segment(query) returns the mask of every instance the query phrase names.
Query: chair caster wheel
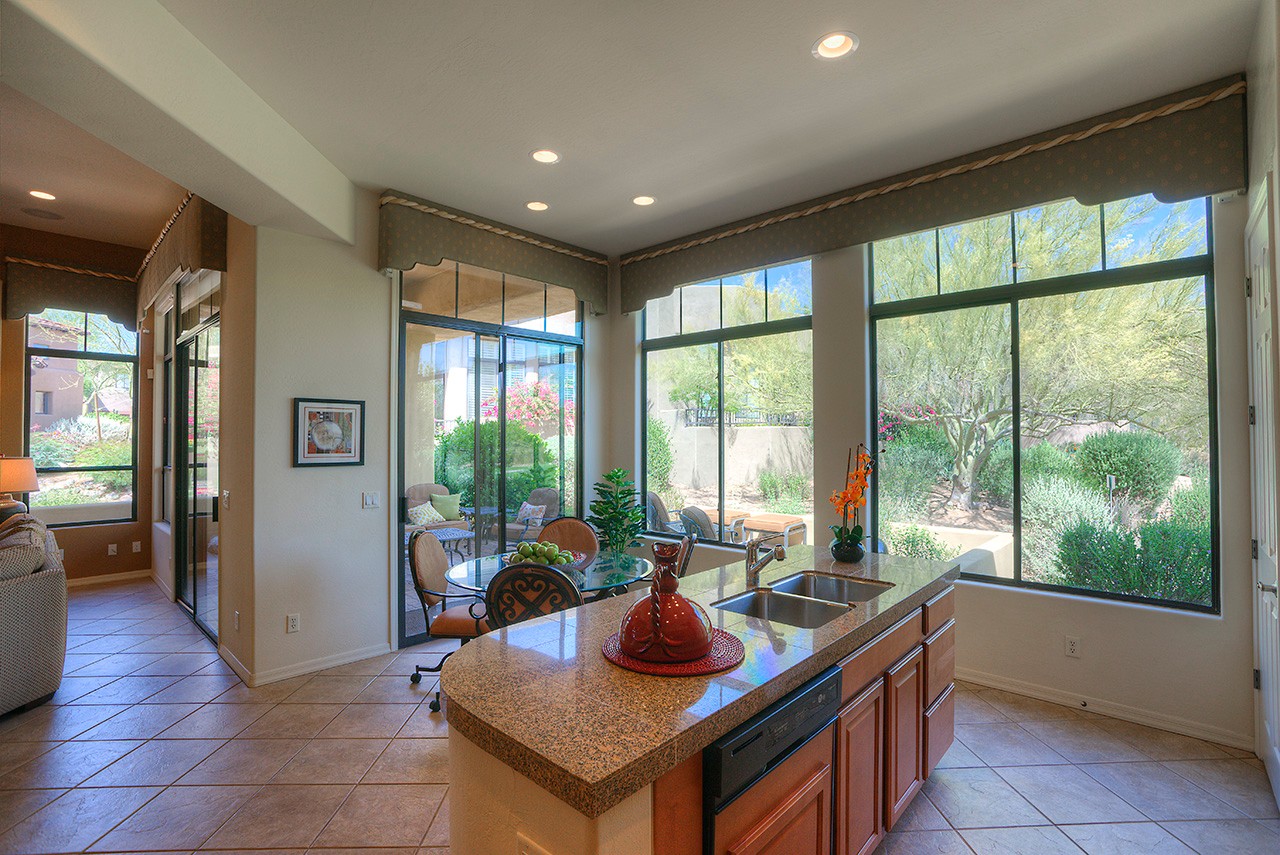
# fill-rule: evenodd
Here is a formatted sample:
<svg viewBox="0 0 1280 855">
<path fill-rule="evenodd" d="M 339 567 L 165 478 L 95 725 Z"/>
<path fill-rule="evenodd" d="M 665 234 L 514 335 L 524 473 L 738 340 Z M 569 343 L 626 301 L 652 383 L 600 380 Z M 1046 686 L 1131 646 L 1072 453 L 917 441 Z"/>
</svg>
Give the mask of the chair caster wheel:
<svg viewBox="0 0 1280 855">
<path fill-rule="evenodd" d="M 429 704 L 429 709 L 433 712 L 439 712 L 441 708 L 440 702 L 437 700 L 432 700 Z"/>
<path fill-rule="evenodd" d="M 415 672 L 410 676 L 410 680 L 412 684 L 419 684 L 422 678 L 420 673 Z"/>
</svg>

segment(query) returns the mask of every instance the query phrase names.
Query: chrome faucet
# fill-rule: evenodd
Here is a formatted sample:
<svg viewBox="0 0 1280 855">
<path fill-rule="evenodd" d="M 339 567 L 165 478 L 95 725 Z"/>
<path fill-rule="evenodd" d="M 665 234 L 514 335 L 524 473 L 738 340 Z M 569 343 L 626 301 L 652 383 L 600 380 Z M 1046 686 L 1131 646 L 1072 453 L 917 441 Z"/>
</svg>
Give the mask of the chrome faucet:
<svg viewBox="0 0 1280 855">
<path fill-rule="evenodd" d="M 748 590 L 758 588 L 761 571 L 773 560 L 783 561 L 786 556 L 786 547 L 782 542 L 768 550 L 761 556 L 760 547 L 767 542 L 782 538 L 782 533 L 761 534 L 745 543 L 746 552 L 746 581 Z"/>
</svg>

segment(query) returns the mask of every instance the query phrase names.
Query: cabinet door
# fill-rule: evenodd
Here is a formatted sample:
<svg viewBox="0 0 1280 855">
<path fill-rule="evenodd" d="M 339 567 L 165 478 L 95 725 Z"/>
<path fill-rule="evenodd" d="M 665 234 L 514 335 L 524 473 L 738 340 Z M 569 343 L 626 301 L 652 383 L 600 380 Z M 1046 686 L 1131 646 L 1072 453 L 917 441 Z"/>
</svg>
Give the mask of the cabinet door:
<svg viewBox="0 0 1280 855">
<path fill-rule="evenodd" d="M 924 733 L 925 745 L 923 777 L 928 777 L 951 746 L 954 740 L 955 700 L 954 686 L 948 686 L 942 695 L 926 712 L 924 718 Z"/>
<path fill-rule="evenodd" d="M 833 793 L 832 770 L 829 763 L 814 774 L 741 838 L 728 847 L 727 855 L 829 855 L 831 846 L 831 809 Z"/>
<path fill-rule="evenodd" d="M 884 700 L 884 682 L 882 678 L 873 684 L 840 711 L 837 727 L 837 759 L 838 768 L 836 842 L 836 855 L 869 855 L 874 852 L 884 834 L 883 787 L 885 730 Z"/>
<path fill-rule="evenodd" d="M 932 705 L 954 681 L 955 669 L 955 620 L 949 620 L 946 624 L 926 639 L 924 645 L 926 680 L 925 707 Z"/>
<path fill-rule="evenodd" d="M 923 724 L 925 681 L 922 647 L 918 647 L 890 669 L 885 676 L 886 734 L 886 799 L 885 822 L 886 830 L 890 830 L 905 811 L 922 785 L 923 753 Z"/>
</svg>

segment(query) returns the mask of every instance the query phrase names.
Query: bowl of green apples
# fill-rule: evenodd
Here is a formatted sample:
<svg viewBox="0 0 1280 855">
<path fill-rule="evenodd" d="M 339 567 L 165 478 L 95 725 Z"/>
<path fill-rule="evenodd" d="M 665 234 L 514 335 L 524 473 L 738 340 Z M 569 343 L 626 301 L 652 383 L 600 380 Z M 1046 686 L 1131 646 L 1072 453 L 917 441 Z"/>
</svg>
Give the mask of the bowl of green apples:
<svg viewBox="0 0 1280 855">
<path fill-rule="evenodd" d="M 586 553 L 561 549 L 557 544 L 550 542 L 536 542 L 522 541 L 516 545 L 515 550 L 504 555 L 504 559 L 507 564 L 528 563 L 534 563 L 557 567 L 573 567 L 586 558 Z"/>
</svg>

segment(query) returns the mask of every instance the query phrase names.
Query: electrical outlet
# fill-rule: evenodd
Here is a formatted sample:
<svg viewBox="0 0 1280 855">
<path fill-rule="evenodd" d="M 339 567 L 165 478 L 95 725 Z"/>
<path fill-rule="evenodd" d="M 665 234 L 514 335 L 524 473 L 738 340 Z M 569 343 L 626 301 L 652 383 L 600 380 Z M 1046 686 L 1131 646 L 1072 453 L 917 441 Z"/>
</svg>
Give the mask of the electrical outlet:
<svg viewBox="0 0 1280 855">
<path fill-rule="evenodd" d="M 1064 653 L 1066 657 L 1073 658 L 1080 658 L 1080 640 L 1078 637 L 1066 636 L 1064 639 Z"/>
<path fill-rule="evenodd" d="M 362 509 L 376 509 L 380 508 L 380 494 L 377 492 L 362 492 Z"/>
<path fill-rule="evenodd" d="M 240 628 L 240 612 L 236 609 L 233 614 L 233 623 L 235 631 L 239 632 Z"/>
<path fill-rule="evenodd" d="M 300 614 L 287 614 L 286 633 L 297 633 L 300 629 Z"/>
<path fill-rule="evenodd" d="M 107 545 L 107 556 L 116 556 L 118 553 L 118 545 L 113 543 Z"/>
<path fill-rule="evenodd" d="M 142 545 L 141 541 L 132 541 L 132 553 L 140 553 L 142 550 Z"/>
<path fill-rule="evenodd" d="M 535 843 L 522 833 L 517 832 L 517 851 L 518 855 L 553 855 L 549 850 Z"/>
</svg>

